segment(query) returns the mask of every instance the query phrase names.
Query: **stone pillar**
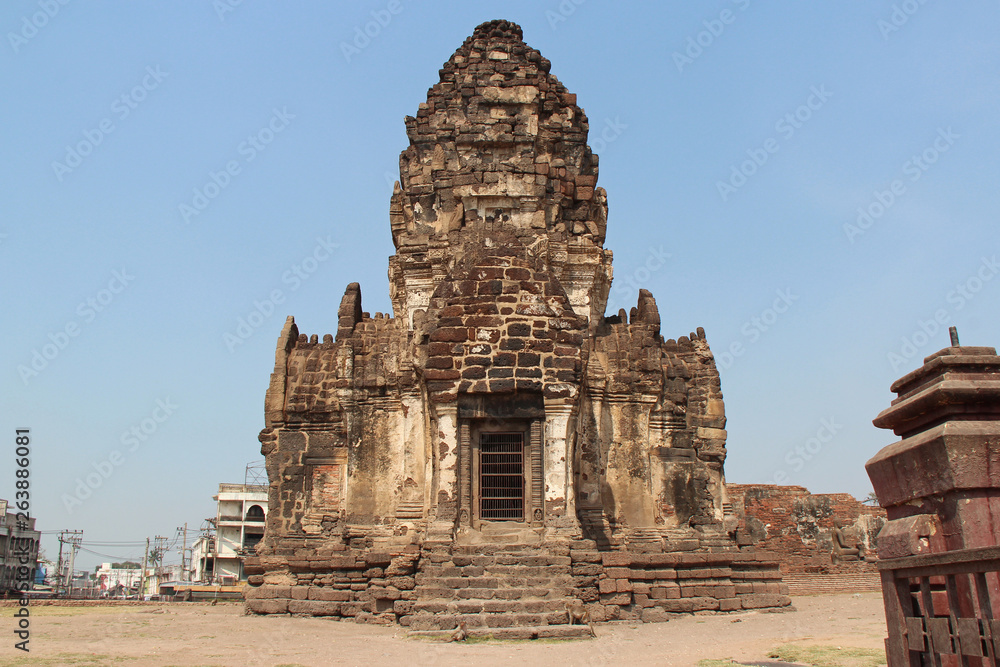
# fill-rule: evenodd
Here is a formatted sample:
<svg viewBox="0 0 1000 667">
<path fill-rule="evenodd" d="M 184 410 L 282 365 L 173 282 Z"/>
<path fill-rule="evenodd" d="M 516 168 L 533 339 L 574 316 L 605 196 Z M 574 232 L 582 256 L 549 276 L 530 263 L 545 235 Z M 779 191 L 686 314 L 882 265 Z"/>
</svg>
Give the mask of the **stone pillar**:
<svg viewBox="0 0 1000 667">
<path fill-rule="evenodd" d="M 942 523 L 941 539 L 932 550 L 943 551 L 1000 545 L 1000 360 L 993 347 L 948 347 L 926 358 L 923 366 L 896 381 L 891 388 L 898 396 L 873 422 L 877 427 L 893 430 L 902 440 L 883 449 L 867 463 L 866 467 L 881 505 L 886 509 L 890 522 L 913 515 L 935 515 Z M 882 535 L 888 536 L 893 531 L 887 526 Z"/>
<path fill-rule="evenodd" d="M 898 396 L 874 421 L 875 426 L 891 430 L 903 439 L 884 448 L 865 465 L 876 494 L 889 519 L 877 538 L 888 632 L 887 653 L 889 667 L 924 664 L 965 665 L 992 664 L 1000 645 L 991 641 L 1000 637 L 1000 537 L 1000 359 L 993 348 L 954 346 L 927 357 L 922 367 L 897 380 L 891 388 Z"/>
<path fill-rule="evenodd" d="M 437 416 L 437 428 L 434 437 L 434 454 L 437 464 L 436 510 L 435 517 L 437 521 L 453 523 L 457 517 L 459 493 L 458 482 L 458 469 L 459 465 L 458 444 L 457 404 L 453 403 L 435 404 L 434 410 Z"/>
<path fill-rule="evenodd" d="M 573 410 L 573 405 L 561 399 L 545 399 L 545 423 L 543 449 L 543 469 L 546 524 L 550 524 L 549 518 L 557 518 L 576 523 L 575 496 L 572 481 L 570 442 L 570 421 Z"/>
<path fill-rule="evenodd" d="M 428 446 L 425 405 L 419 392 L 410 391 L 402 393 L 401 398 L 402 411 L 400 416 L 401 426 L 400 438 L 403 450 L 402 486 L 396 516 L 400 520 L 426 519 L 429 505 L 428 480 L 432 479 L 429 469 L 430 452 Z"/>
</svg>

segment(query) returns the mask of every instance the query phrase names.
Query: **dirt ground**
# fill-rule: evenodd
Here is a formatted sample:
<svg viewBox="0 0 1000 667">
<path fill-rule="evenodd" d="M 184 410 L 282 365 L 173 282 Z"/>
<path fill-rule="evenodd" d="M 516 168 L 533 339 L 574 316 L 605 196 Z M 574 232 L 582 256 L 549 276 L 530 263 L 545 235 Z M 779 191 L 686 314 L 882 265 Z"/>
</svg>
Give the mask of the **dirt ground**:
<svg viewBox="0 0 1000 667">
<path fill-rule="evenodd" d="M 363 625 L 312 618 L 244 616 L 241 604 L 179 603 L 121 607 L 60 607 L 35 605 L 31 608 L 30 655 L 14 649 L 14 607 L 0 609 L 6 619 L 0 665 L 146 666 L 188 665 L 251 666 L 408 665 L 549 665 L 664 665 L 693 666 L 706 659 L 731 659 L 757 665 L 782 646 L 785 656 L 810 646 L 826 657 L 806 659 L 807 664 L 867 667 L 882 664 L 885 630 L 881 596 L 875 593 L 793 597 L 794 611 L 783 613 L 750 612 L 677 618 L 665 624 L 618 623 L 597 625 L 595 640 L 450 643 L 406 639 L 402 628 Z M 850 658 L 862 652 L 867 658 Z"/>
</svg>

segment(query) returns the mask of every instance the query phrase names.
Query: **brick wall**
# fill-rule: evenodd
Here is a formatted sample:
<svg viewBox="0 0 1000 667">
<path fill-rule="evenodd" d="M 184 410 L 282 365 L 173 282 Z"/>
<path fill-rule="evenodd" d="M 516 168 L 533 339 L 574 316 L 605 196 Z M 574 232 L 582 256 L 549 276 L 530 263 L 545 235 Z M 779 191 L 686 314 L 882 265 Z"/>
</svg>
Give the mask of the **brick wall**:
<svg viewBox="0 0 1000 667">
<path fill-rule="evenodd" d="M 739 539 L 756 545 L 757 549 L 778 561 L 784 574 L 836 574 L 841 575 L 875 573 L 875 537 L 885 521 L 885 512 L 882 508 L 865 505 L 849 494 L 812 494 L 802 486 L 748 485 L 729 484 L 727 489 L 734 513 L 739 519 Z M 842 561 L 835 563 L 831 557 L 834 521 L 843 521 L 844 531 L 851 542 L 864 544 L 867 556 L 865 561 Z"/>
</svg>

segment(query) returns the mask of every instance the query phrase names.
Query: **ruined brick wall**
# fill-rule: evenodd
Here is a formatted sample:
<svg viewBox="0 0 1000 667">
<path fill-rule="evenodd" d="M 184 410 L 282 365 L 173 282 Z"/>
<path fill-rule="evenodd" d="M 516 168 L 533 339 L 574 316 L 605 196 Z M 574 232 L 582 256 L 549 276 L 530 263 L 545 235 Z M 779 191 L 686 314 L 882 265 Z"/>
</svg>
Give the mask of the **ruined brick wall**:
<svg viewBox="0 0 1000 667">
<path fill-rule="evenodd" d="M 591 341 L 593 350 L 588 356 L 585 396 L 581 408 L 578 486 L 581 508 L 600 507 L 616 529 L 632 527 L 674 529 L 721 523 L 725 448 L 725 416 L 717 369 L 703 331 L 665 342 L 659 334 L 660 320 L 654 299 L 643 289 L 629 319 L 624 314 L 604 320 Z M 650 480 L 655 493 L 648 492 Z"/>
<path fill-rule="evenodd" d="M 742 536 L 781 564 L 782 572 L 800 574 L 844 574 L 877 572 L 874 562 L 844 561 L 834 563 L 831 557 L 833 546 L 832 532 L 836 519 L 843 522 L 845 534 L 853 541 L 863 543 L 871 561 L 877 556 L 875 538 L 885 521 L 885 509 L 866 505 L 847 494 L 812 494 L 802 486 L 748 485 L 729 484 L 727 490 L 734 513 L 740 520 L 739 527 Z"/>
</svg>

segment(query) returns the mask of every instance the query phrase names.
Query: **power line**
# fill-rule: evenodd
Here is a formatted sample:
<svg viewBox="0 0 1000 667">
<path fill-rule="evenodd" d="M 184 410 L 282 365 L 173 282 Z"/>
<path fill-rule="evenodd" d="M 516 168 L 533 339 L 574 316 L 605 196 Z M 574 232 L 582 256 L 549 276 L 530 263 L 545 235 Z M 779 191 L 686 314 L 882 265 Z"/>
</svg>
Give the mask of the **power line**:
<svg viewBox="0 0 1000 667">
<path fill-rule="evenodd" d="M 114 555 L 98 552 L 84 547 L 80 547 L 80 551 L 86 552 L 90 554 L 97 555 L 103 557 L 110 558 L 116 561 L 133 561 L 138 557 L 129 556 L 125 557 L 118 555 Z"/>
</svg>

